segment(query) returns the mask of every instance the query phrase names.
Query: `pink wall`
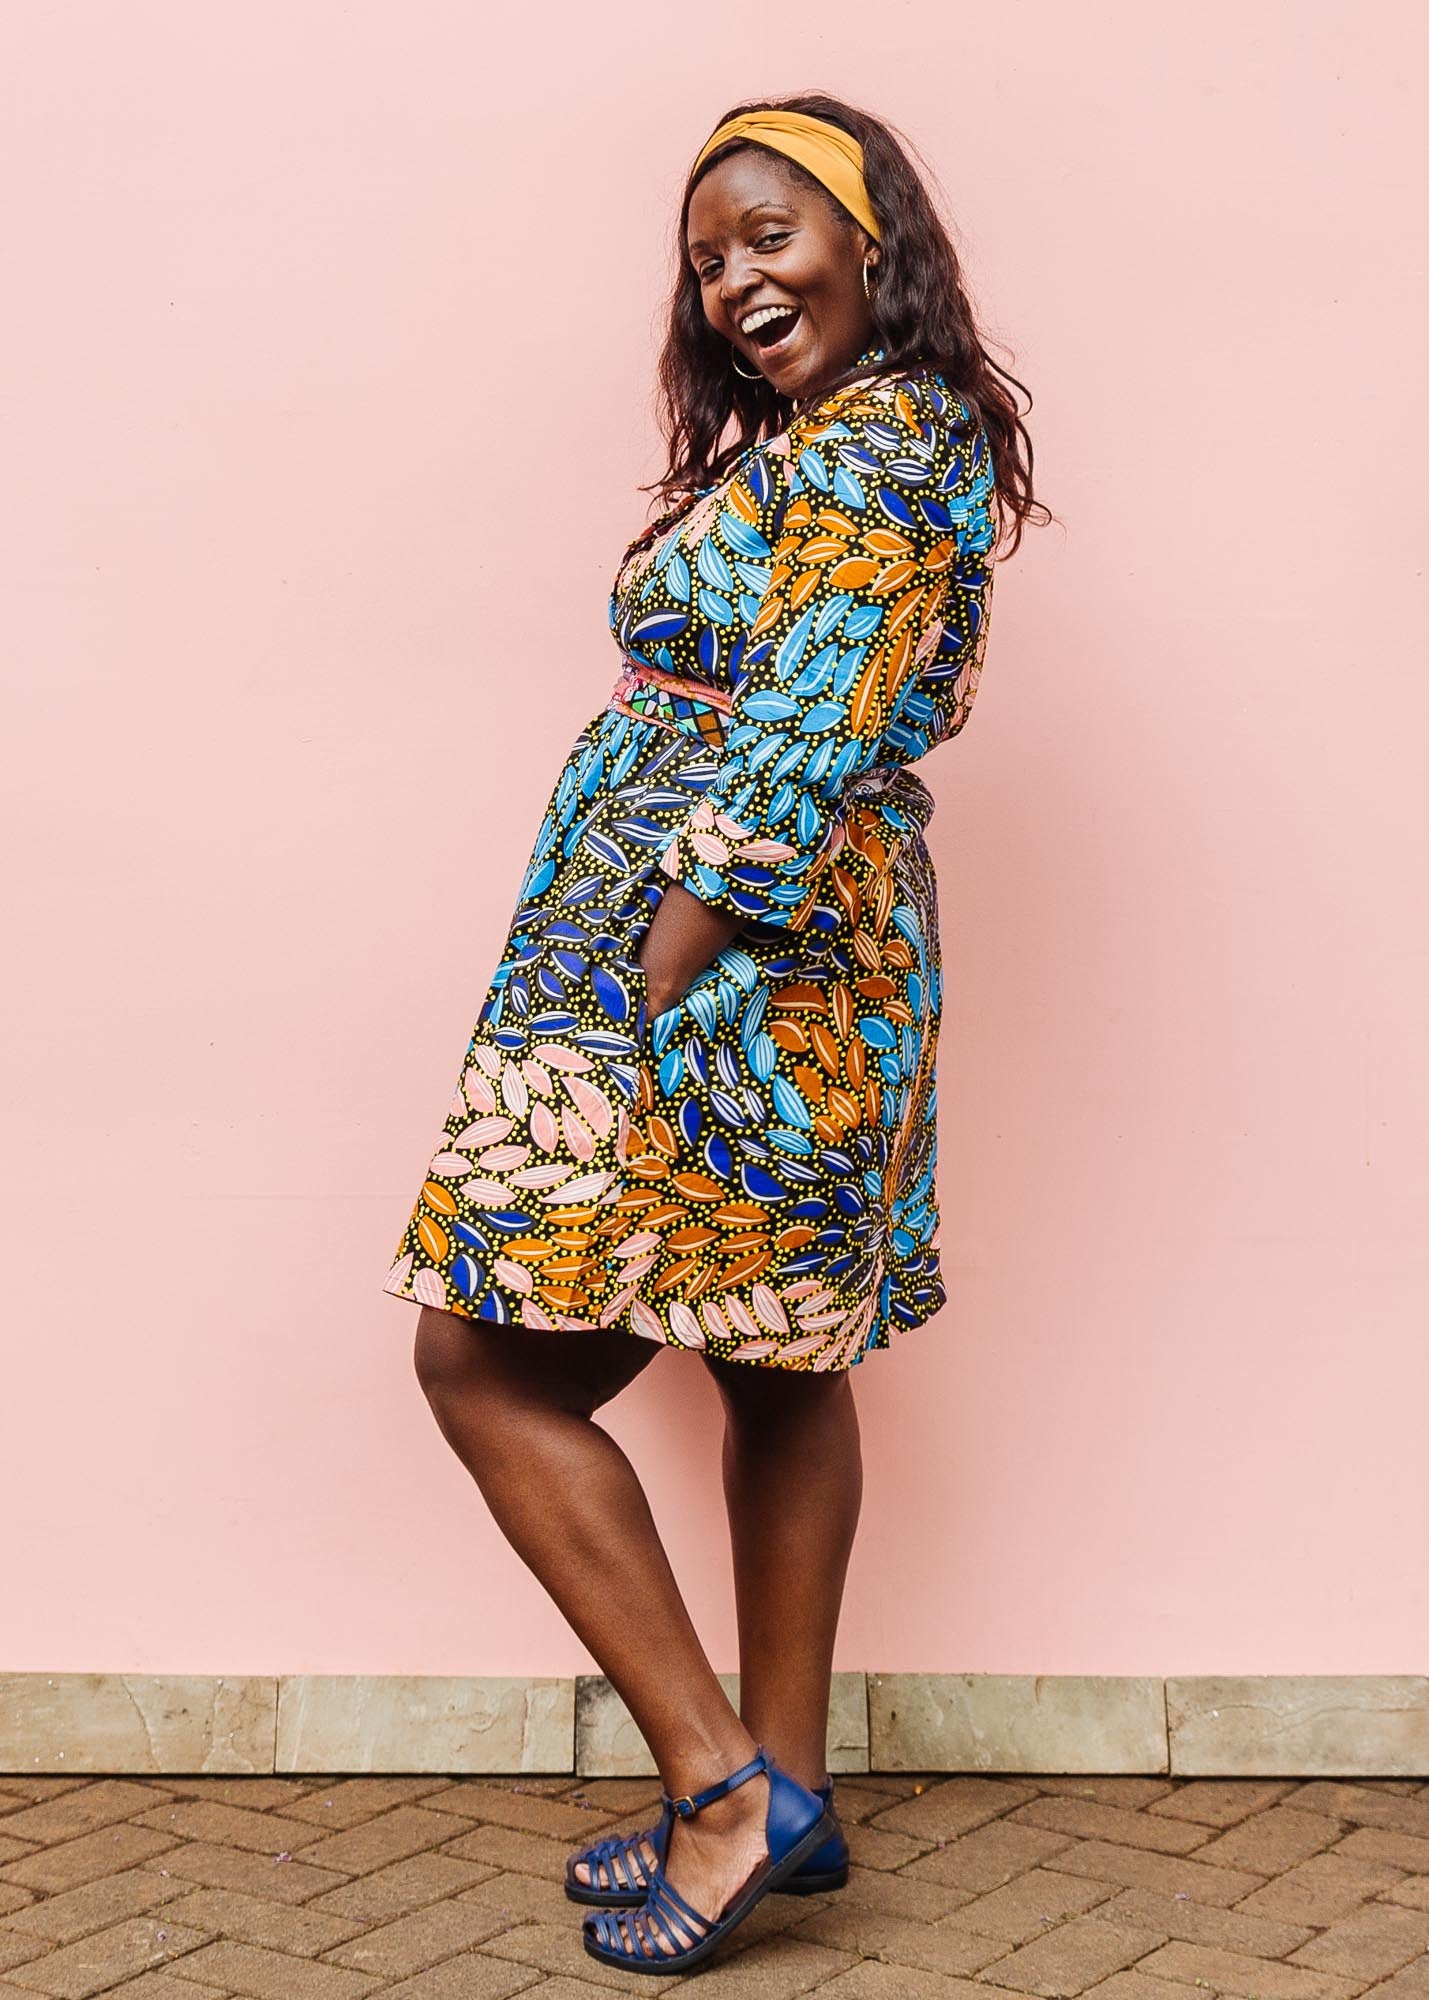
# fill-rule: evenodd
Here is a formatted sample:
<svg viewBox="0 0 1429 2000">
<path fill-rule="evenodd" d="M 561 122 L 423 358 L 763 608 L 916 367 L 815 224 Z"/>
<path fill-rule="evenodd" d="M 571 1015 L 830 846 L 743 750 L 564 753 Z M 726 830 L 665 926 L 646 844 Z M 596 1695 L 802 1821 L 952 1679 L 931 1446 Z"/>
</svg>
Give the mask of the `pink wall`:
<svg viewBox="0 0 1429 2000">
<path fill-rule="evenodd" d="M 670 217 L 686 162 L 728 102 L 753 89 L 846 89 L 912 134 L 945 186 L 993 338 L 1033 392 L 1037 481 L 1062 518 L 1002 570 L 982 693 L 968 733 L 930 761 L 950 996 L 942 1087 L 947 1312 L 859 1372 L 870 1476 L 839 1661 L 846 1667 L 1054 1673 L 1411 1672 L 1429 1657 L 1426 1172 L 1424 437 L 1409 428 L 1425 341 L 1418 241 L 1423 10 L 1324 4 L 908 6 L 873 33 L 865 5 L 827 0 L 798 60 L 774 54 L 767 10 L 481 8 L 10 0 L 0 19 L 4 399 L 7 935 L 17 944 L 4 1042 L 9 1390 L 0 1483 L 8 1547 L 0 1666 L 48 1670 L 570 1672 L 588 1663 L 494 1531 L 433 1427 L 408 1366 L 416 1310 L 379 1290 L 488 981 L 550 778 L 616 673 L 604 595 L 658 463 L 650 393 Z M 667 1354 L 616 1408 L 719 1666 L 734 1664 L 711 1391 L 696 1359 Z"/>
</svg>

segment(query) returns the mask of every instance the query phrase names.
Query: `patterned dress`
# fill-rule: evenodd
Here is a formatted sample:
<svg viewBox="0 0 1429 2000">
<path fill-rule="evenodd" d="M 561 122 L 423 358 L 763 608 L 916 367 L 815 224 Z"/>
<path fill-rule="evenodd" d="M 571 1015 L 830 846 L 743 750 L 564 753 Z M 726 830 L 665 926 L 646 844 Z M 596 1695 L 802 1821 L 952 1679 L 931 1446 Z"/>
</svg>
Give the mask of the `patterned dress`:
<svg viewBox="0 0 1429 2000">
<path fill-rule="evenodd" d="M 844 385 L 742 456 L 722 481 L 681 502 L 631 544 L 608 601 L 622 671 L 610 701 L 573 743 L 538 832 L 507 941 L 467 1049 L 439 1139 L 383 1290 L 480 1321 L 579 1332 L 607 1327 L 722 1359 L 800 1370 L 846 1369 L 945 1302 L 937 1246 L 935 1057 L 942 991 L 935 875 L 924 838 L 933 800 L 909 766 L 965 725 L 979 680 L 993 586 L 993 469 L 986 430 L 939 373 L 924 370 Z M 672 880 L 745 927 L 670 1010 L 651 1016 L 636 951 Z"/>
</svg>

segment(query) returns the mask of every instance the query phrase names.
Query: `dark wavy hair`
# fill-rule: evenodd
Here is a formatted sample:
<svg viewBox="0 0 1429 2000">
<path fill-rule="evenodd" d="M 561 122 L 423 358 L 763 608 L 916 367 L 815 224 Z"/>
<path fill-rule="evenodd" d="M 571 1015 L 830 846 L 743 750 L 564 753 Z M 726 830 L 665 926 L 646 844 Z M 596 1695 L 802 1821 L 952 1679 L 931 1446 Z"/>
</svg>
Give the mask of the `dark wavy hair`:
<svg viewBox="0 0 1429 2000">
<path fill-rule="evenodd" d="M 827 94 L 810 93 L 742 102 L 724 113 L 715 125 L 746 111 L 767 108 L 794 110 L 827 120 L 852 134 L 862 145 L 867 192 L 881 227 L 881 259 L 872 307 L 876 341 L 886 352 L 878 374 L 936 370 L 982 421 L 991 446 L 1001 540 L 1013 524 L 1006 557 L 1017 551 L 1024 521 L 1035 514 L 1040 524 L 1055 517 L 1032 493 L 1032 441 L 1005 381 L 1031 398 L 1024 385 L 992 360 L 981 340 L 954 246 L 902 141 L 886 123 Z M 653 536 L 690 493 L 719 481 L 737 453 L 786 427 L 791 407 L 766 379 L 748 380 L 731 367 L 731 348 L 704 317 L 700 282 L 687 253 L 686 230 L 693 189 L 713 166 L 754 141 L 739 138 L 722 145 L 687 181 L 678 214 L 676 275 L 658 369 L 660 420 L 670 459 L 665 473 L 641 491 L 659 493 L 667 509 L 631 546 Z M 829 191 L 797 163 L 779 155 L 791 178 L 823 198 L 851 230 L 859 226 Z M 830 389 L 861 372 L 851 367 L 826 386 Z M 737 429 L 731 443 L 720 445 L 732 419 Z"/>
</svg>

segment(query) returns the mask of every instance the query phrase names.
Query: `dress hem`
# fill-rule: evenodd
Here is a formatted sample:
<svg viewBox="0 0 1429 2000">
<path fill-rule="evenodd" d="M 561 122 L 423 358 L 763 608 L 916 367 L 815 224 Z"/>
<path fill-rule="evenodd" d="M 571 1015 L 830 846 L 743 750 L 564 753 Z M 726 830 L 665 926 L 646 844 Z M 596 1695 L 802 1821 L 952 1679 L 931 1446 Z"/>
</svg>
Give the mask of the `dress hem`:
<svg viewBox="0 0 1429 2000">
<path fill-rule="evenodd" d="M 757 1355 L 744 1354 L 710 1355 L 705 1347 L 680 1340 L 664 1332 L 658 1337 L 642 1333 L 630 1323 L 628 1314 L 602 1327 L 552 1327 L 544 1330 L 563 1332 L 576 1336 L 585 1331 L 618 1332 L 649 1344 L 739 1366 L 781 1369 L 785 1373 L 813 1373 L 836 1374 L 849 1372 L 871 1354 L 888 1351 L 893 1346 L 893 1336 L 918 1330 L 930 1323 L 947 1306 L 946 1290 L 936 1305 L 920 1318 L 909 1322 L 888 1316 L 877 1340 L 862 1346 L 841 1366 L 819 1369 L 811 1362 L 803 1366 L 780 1361 L 778 1347 L 772 1353 Z M 463 1310 L 446 1299 L 441 1304 L 418 1297 L 409 1279 L 396 1287 L 389 1283 L 380 1288 L 384 1294 L 414 1304 L 448 1312 L 475 1325 L 491 1327 L 506 1326 L 519 1333 L 532 1331 L 516 1319 L 497 1320 Z"/>
</svg>

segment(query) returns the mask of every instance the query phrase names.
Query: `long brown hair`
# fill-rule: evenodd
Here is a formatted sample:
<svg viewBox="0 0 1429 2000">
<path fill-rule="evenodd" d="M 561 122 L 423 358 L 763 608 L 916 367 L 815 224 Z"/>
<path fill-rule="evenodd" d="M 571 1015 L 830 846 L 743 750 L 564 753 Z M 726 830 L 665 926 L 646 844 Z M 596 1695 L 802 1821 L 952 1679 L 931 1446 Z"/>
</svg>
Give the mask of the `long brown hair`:
<svg viewBox="0 0 1429 2000">
<path fill-rule="evenodd" d="M 1012 523 L 1012 539 L 1001 560 L 1017 551 L 1025 519 L 1055 518 L 1032 494 L 1032 441 L 1005 381 L 1033 400 L 1023 384 L 993 361 L 980 338 L 954 246 L 908 153 L 887 124 L 829 95 L 812 93 L 742 102 L 724 113 L 716 125 L 747 110 L 785 108 L 824 118 L 852 134 L 862 143 L 866 186 L 881 227 L 881 259 L 872 307 L 876 343 L 886 352 L 878 374 L 936 370 L 983 421 L 991 449 L 1001 539 Z M 676 244 L 676 275 L 658 369 L 660 420 L 670 458 L 666 472 L 641 491 L 660 493 L 668 511 L 636 540 L 652 536 L 689 493 L 717 482 L 740 451 L 787 426 L 790 406 L 766 379 L 748 380 L 733 370 L 729 344 L 710 327 L 703 310 L 700 281 L 688 257 L 686 234 L 689 204 L 695 186 L 714 165 L 753 142 L 740 137 L 721 146 L 687 182 L 680 208 Z M 827 200 L 851 227 L 853 222 L 828 190 L 795 162 L 783 159 L 789 174 Z M 732 418 L 737 428 L 732 443 L 719 446 Z M 848 368 L 829 388 L 866 370 Z"/>
</svg>

